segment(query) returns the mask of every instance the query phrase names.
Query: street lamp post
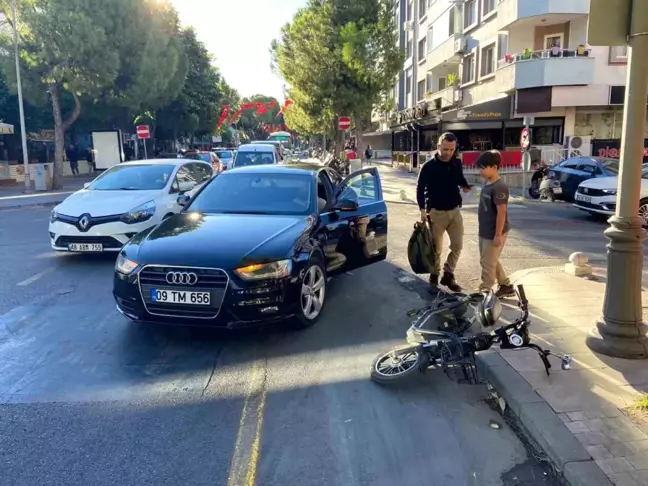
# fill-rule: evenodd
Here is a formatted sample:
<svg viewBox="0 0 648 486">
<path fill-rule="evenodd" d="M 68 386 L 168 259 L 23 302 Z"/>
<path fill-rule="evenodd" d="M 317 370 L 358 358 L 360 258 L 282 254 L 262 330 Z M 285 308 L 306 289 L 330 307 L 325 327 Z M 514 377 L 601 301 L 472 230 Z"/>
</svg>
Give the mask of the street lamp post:
<svg viewBox="0 0 648 486">
<path fill-rule="evenodd" d="M 25 121 L 20 68 L 19 57 L 19 49 L 17 29 L 17 19 L 16 0 L 11 0 L 11 4 L 13 31 L 15 57 L 16 71 L 17 88 L 19 104 L 19 111 L 21 131 L 24 177 L 24 189 L 25 193 L 31 192 L 29 167 L 27 145 Z"/>
<path fill-rule="evenodd" d="M 643 322 L 642 299 L 643 242 L 646 235 L 642 227 L 643 221 L 638 214 L 640 194 L 648 93 L 648 1 L 639 0 L 591 0 L 589 36 L 597 26 L 598 21 L 626 30 L 625 38 L 629 47 L 621 148 L 620 169 L 618 179 L 616 214 L 609 219 L 610 227 L 604 232 L 608 240 L 608 258 L 607 279 L 602 319 L 587 337 L 586 343 L 592 350 L 610 356 L 634 359 L 648 359 L 647 325 Z M 617 22 L 610 22 L 610 15 L 615 16 L 615 7 L 619 7 L 621 15 Z M 625 26 L 623 16 L 627 16 Z M 619 45 L 614 42 L 607 45 Z"/>
</svg>

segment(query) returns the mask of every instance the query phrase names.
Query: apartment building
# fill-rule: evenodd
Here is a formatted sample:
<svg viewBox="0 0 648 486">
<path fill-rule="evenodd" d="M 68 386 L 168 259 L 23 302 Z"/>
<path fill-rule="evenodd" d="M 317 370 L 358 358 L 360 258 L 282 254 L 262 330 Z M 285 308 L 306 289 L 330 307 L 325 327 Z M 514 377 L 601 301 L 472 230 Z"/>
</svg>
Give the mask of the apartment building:
<svg viewBox="0 0 648 486">
<path fill-rule="evenodd" d="M 438 133 L 451 130 L 459 137 L 460 145 L 466 150 L 504 149 L 518 147 L 524 116 L 531 117 L 532 144 L 542 146 L 580 144 L 580 153 L 614 150 L 614 140 L 620 139 L 626 74 L 627 48 L 588 46 L 587 41 L 588 0 L 395 0 L 394 9 L 399 31 L 399 44 L 407 53 L 407 60 L 392 93 L 399 111 L 389 117 L 377 113 L 375 120 L 381 122 L 381 129 L 391 128 L 393 151 L 432 151 Z"/>
</svg>

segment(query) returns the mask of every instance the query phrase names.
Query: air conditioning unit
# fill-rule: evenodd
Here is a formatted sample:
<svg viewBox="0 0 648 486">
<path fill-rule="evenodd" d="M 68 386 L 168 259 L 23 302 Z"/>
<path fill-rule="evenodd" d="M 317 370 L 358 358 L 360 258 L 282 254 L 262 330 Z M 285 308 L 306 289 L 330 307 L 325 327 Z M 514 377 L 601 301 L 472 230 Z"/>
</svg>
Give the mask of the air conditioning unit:
<svg viewBox="0 0 648 486">
<path fill-rule="evenodd" d="M 567 157 L 569 158 L 573 157 L 590 156 L 592 155 L 592 136 L 570 136 L 566 138 L 565 148 L 567 149 Z"/>
<path fill-rule="evenodd" d="M 453 102 L 456 103 L 463 101 L 463 90 L 459 88 L 458 88 L 454 90 L 453 97 Z"/>
<path fill-rule="evenodd" d="M 413 21 L 405 21 L 403 25 L 404 30 L 409 32 L 413 31 Z"/>
<path fill-rule="evenodd" d="M 454 50 L 455 54 L 462 54 L 467 52 L 467 40 L 465 36 L 461 36 L 461 37 L 456 39 L 454 45 Z"/>
</svg>

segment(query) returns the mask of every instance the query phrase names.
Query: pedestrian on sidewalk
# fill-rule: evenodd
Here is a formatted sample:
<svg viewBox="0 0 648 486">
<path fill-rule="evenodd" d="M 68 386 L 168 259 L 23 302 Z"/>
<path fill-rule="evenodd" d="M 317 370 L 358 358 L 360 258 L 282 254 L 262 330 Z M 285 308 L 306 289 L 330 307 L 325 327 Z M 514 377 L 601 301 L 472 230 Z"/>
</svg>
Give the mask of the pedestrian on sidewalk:
<svg viewBox="0 0 648 486">
<path fill-rule="evenodd" d="M 498 170 L 501 163 L 501 153 L 495 150 L 491 150 L 481 154 L 476 162 L 486 182 L 482 190 L 478 210 L 478 225 L 481 277 L 480 291 L 490 291 L 496 282 L 499 286 L 495 294 L 499 297 L 508 297 L 515 296 L 515 291 L 505 271 L 500 262 L 500 258 L 510 227 L 508 217 L 509 188 L 505 182 L 501 180 Z"/>
<path fill-rule="evenodd" d="M 373 153 L 372 149 L 370 145 L 367 145 L 367 147 L 365 151 L 365 157 L 368 165 L 371 165 L 371 160 Z"/>
<path fill-rule="evenodd" d="M 421 213 L 421 219 L 424 223 L 429 219 L 432 224 L 432 235 L 435 248 L 434 263 L 434 272 L 430 274 L 429 282 L 432 292 L 437 292 L 439 283 L 454 292 L 458 292 L 462 290 L 455 280 L 454 273 L 463 245 L 464 227 L 461 213 L 462 199 L 460 188 L 467 194 L 471 189 L 464 176 L 461 161 L 456 157 L 457 147 L 457 138 L 453 133 L 447 132 L 438 137 L 437 154 L 429 161 L 422 166 L 417 180 L 417 200 Z M 443 238 L 446 231 L 450 239 L 450 251 L 443 266 L 443 276 L 439 282 L 439 276 L 441 272 L 441 255 L 443 244 Z"/>
<path fill-rule="evenodd" d="M 70 144 L 67 150 L 67 157 L 70 163 L 71 172 L 76 177 L 79 173 L 78 164 L 79 156 L 77 148 L 72 144 Z"/>
</svg>

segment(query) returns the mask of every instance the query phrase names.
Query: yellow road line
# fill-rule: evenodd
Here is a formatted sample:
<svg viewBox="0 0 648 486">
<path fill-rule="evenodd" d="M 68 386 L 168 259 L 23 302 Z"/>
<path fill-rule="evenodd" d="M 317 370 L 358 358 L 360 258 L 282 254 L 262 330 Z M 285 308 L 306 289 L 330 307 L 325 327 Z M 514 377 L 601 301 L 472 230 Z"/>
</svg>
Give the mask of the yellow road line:
<svg viewBox="0 0 648 486">
<path fill-rule="evenodd" d="M 258 462 L 260 458 L 261 436 L 267 392 L 265 384 L 266 380 L 266 362 L 253 364 L 249 389 L 244 402 L 238 429 L 228 480 L 228 486 L 255 486 L 257 475 Z"/>
</svg>

